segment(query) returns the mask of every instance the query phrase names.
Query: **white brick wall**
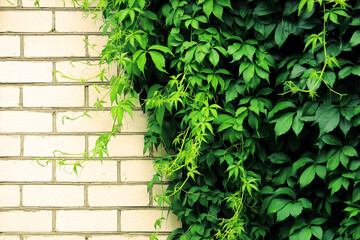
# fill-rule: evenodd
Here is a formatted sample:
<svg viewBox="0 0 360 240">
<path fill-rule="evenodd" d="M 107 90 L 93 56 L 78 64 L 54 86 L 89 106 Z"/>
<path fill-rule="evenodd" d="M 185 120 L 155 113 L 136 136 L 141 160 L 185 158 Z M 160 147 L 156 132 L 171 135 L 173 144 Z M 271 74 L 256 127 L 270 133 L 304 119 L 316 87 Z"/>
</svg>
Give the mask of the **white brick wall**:
<svg viewBox="0 0 360 240">
<path fill-rule="evenodd" d="M 40 8 L 34 7 L 34 0 L 10 0 L 16 4 L 12 5 L 5 0 L 0 0 L 0 194 L 0 240 L 148 240 L 154 228 L 154 221 L 160 217 L 160 212 L 152 198 L 153 194 L 159 192 L 159 186 L 155 186 L 152 191 L 147 192 L 147 186 L 154 172 L 149 152 L 143 153 L 144 140 L 143 135 L 146 130 L 146 117 L 137 104 L 133 120 L 128 116 L 124 116 L 124 124 L 118 135 L 109 142 L 108 146 L 110 157 L 101 162 L 98 158 L 82 164 L 84 167 L 78 169 L 78 174 L 74 173 L 72 165 L 59 166 L 43 159 L 54 160 L 53 151 L 58 150 L 74 154 L 91 150 L 99 134 L 111 130 L 112 122 L 109 112 L 111 106 L 107 97 L 104 112 L 90 112 L 91 118 L 86 117 L 73 121 L 65 119 L 63 124 L 63 116 L 76 117 L 92 107 L 97 98 L 102 98 L 106 92 L 104 88 L 99 94 L 91 84 L 108 85 L 107 80 L 101 81 L 98 75 L 102 69 L 106 69 L 105 78 L 109 79 L 119 71 L 116 66 L 99 66 L 99 53 L 106 42 L 106 37 L 101 36 L 101 20 L 94 23 L 91 17 L 84 18 L 81 11 L 73 8 L 70 0 L 40 0 Z M 179 226 L 175 216 L 171 215 L 162 228 L 159 239 L 165 240 L 169 232 Z M 67 162 L 72 163 L 83 160 L 81 155 L 72 155 Z M 38 159 L 45 166 L 39 166 Z"/>
</svg>

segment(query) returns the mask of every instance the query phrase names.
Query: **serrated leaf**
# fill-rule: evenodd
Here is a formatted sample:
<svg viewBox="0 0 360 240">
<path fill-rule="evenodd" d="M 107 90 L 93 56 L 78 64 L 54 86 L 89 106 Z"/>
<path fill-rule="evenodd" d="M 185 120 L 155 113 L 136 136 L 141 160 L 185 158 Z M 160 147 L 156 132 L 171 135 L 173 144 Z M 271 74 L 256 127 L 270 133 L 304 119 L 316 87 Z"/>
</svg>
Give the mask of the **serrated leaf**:
<svg viewBox="0 0 360 240">
<path fill-rule="evenodd" d="M 321 240 L 323 236 L 323 231 L 321 227 L 319 226 L 311 226 L 311 231 L 313 235 L 317 238 Z"/>
<path fill-rule="evenodd" d="M 146 61 L 146 53 L 142 53 L 137 59 L 136 63 L 139 69 L 143 74 L 144 72 Z"/>
<path fill-rule="evenodd" d="M 354 189 L 352 197 L 352 200 L 354 203 L 360 200 L 360 188 L 358 187 Z"/>
<path fill-rule="evenodd" d="M 290 161 L 289 155 L 288 157 L 285 153 L 281 152 L 277 152 L 279 153 L 274 153 L 267 157 L 269 158 L 272 163 L 280 164 L 285 163 Z"/>
<path fill-rule="evenodd" d="M 338 107 L 334 105 L 321 105 L 317 110 L 315 116 L 315 121 L 319 124 L 320 134 L 320 135 L 326 133 L 327 133 L 333 130 L 338 126 L 340 119 L 340 112 Z"/>
<path fill-rule="evenodd" d="M 292 128 L 294 132 L 297 135 L 295 136 L 299 136 L 299 135 L 301 132 L 303 128 L 304 124 L 305 123 L 301 120 L 300 119 L 299 115 L 297 115 L 294 119 L 293 121 Z"/>
<path fill-rule="evenodd" d="M 286 205 L 291 202 L 291 200 L 282 198 L 276 198 L 272 200 L 268 208 L 268 212 L 269 214 L 278 212 L 280 210 Z"/>
<path fill-rule="evenodd" d="M 174 55 L 169 48 L 161 45 L 153 45 L 147 50 L 157 50 L 162 52 L 171 54 L 173 57 Z"/>
<path fill-rule="evenodd" d="M 298 159 L 293 165 L 293 170 L 294 172 L 298 170 L 298 169 L 302 167 L 308 163 L 314 163 L 314 160 L 310 158 L 306 157 L 305 157 Z"/>
<path fill-rule="evenodd" d="M 214 67 L 217 66 L 218 63 L 220 58 L 218 52 L 214 49 L 212 49 L 210 53 L 209 58 L 210 62 L 212 63 Z"/>
<path fill-rule="evenodd" d="M 327 134 L 321 137 L 322 141 L 328 145 L 337 146 L 341 146 L 341 142 L 339 138 L 336 136 L 332 134 Z"/>
<path fill-rule="evenodd" d="M 279 111 L 289 108 L 296 108 L 296 107 L 292 102 L 286 101 L 282 101 L 284 102 L 281 102 L 275 105 L 273 109 L 269 112 L 268 117 L 270 119 Z"/>
<path fill-rule="evenodd" d="M 310 228 L 306 227 L 307 228 L 302 228 L 299 234 L 299 239 L 304 240 L 310 240 L 312 235 L 312 232 Z"/>
<path fill-rule="evenodd" d="M 360 30 L 359 30 L 355 32 L 354 33 L 351 38 L 349 42 L 352 47 L 354 47 L 358 45 L 359 43 L 360 45 Z"/>
<path fill-rule="evenodd" d="M 275 41 L 275 43 L 280 47 L 282 46 L 290 34 L 287 30 L 285 30 L 282 23 L 280 24 L 278 24 L 275 31 L 275 37 L 274 35 Z"/>
<path fill-rule="evenodd" d="M 277 215 L 277 222 L 279 222 L 283 221 L 290 216 L 290 215 L 292 211 L 292 204 L 290 203 L 286 205 L 279 211 L 278 210 L 276 217 Z"/>
<path fill-rule="evenodd" d="M 346 156 L 351 157 L 358 157 L 358 154 L 356 150 L 351 146 L 347 145 L 343 147 L 342 150 L 342 151 Z"/>
<path fill-rule="evenodd" d="M 300 186 L 302 188 L 308 185 L 314 180 L 315 176 L 315 165 L 311 165 L 302 173 L 299 180 Z"/>
<path fill-rule="evenodd" d="M 249 84 L 254 75 L 255 70 L 255 66 L 254 63 L 252 63 L 244 70 L 243 74 L 244 80 L 246 84 Z"/>
<path fill-rule="evenodd" d="M 164 70 L 165 64 L 165 60 L 164 56 L 160 53 L 156 51 L 149 51 L 148 53 L 150 54 L 151 58 L 154 63 L 156 68 L 159 70 L 163 72 L 166 72 L 165 68 Z"/>
<path fill-rule="evenodd" d="M 206 0 L 203 5 L 203 10 L 207 17 L 209 18 L 209 17 L 213 11 L 213 8 L 214 4 L 213 0 Z"/>
<path fill-rule="evenodd" d="M 335 170 L 339 165 L 340 163 L 340 158 L 341 150 L 334 152 L 328 160 L 327 163 L 327 169 L 331 171 Z"/>
<path fill-rule="evenodd" d="M 321 179 L 325 180 L 327 171 L 326 172 L 326 167 L 321 165 L 316 165 L 316 173 Z"/>
<path fill-rule="evenodd" d="M 295 113 L 287 113 L 283 115 L 282 116 L 275 120 L 275 133 L 276 137 L 280 136 L 280 135 L 284 134 L 289 131 L 292 125 L 293 119 Z"/>
</svg>

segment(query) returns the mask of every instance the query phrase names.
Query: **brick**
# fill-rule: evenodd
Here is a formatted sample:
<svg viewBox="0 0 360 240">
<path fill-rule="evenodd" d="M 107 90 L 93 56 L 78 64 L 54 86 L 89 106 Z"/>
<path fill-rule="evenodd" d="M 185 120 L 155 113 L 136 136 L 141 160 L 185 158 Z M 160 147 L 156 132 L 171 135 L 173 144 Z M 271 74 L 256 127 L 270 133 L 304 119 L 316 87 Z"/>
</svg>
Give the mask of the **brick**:
<svg viewBox="0 0 360 240">
<path fill-rule="evenodd" d="M 37 211 L 33 212 L 19 211 L 9 211 L 7 212 L 0 212 L 0 231 L 3 232 L 50 232 L 52 227 L 52 215 L 51 211 Z"/>
<path fill-rule="evenodd" d="M 144 136 L 142 135 L 119 135 L 115 137 L 112 137 L 108 145 L 109 155 L 112 157 L 122 157 L 141 156 L 148 155 L 148 151 L 144 154 L 143 155 L 144 140 Z M 89 144 L 90 148 L 93 148 L 98 137 L 94 136 L 90 136 L 92 137 L 89 137 Z"/>
<path fill-rule="evenodd" d="M 42 1 L 42 0 L 38 3 L 40 3 L 40 7 L 72 7 L 74 6 L 71 1 L 72 0 L 48 0 Z M 34 7 L 34 0 L 22 0 L 22 5 L 25 7 Z"/>
<path fill-rule="evenodd" d="M 3 146 L 7 146 L 5 147 L 1 147 L 0 150 L 0 156 L 19 156 L 20 154 L 20 137 L 16 136 L 0 136 L 0 145 Z"/>
<path fill-rule="evenodd" d="M 77 107 L 84 106 L 84 86 L 32 86 L 30 87 L 23 87 L 23 105 L 26 107 Z"/>
<path fill-rule="evenodd" d="M 146 132 L 147 130 L 147 116 L 141 111 L 133 111 L 133 118 L 131 118 L 128 114 L 124 114 L 123 123 L 123 125 L 120 132 L 128 132 L 137 133 Z"/>
<path fill-rule="evenodd" d="M 56 172 L 56 180 L 63 182 L 117 182 L 117 161 L 105 161 L 102 163 L 99 161 L 88 161 L 83 164 L 84 167 L 78 169 L 78 174 L 76 175 L 71 166 L 57 167 Z"/>
<path fill-rule="evenodd" d="M 19 88 L 13 87 L 0 87 L 0 107 L 15 107 L 19 106 L 19 92 L 20 94 Z"/>
<path fill-rule="evenodd" d="M 117 231 L 117 210 L 106 211 L 101 210 L 97 211 L 95 210 L 91 211 L 81 210 L 77 210 L 75 211 L 58 211 L 56 221 L 56 231 L 71 231 L 75 232 L 88 231 L 94 232 L 111 231 Z"/>
<path fill-rule="evenodd" d="M 84 186 L 50 185 L 24 185 L 23 188 L 23 206 L 49 206 L 53 207 L 70 206 L 84 206 Z"/>
<path fill-rule="evenodd" d="M 57 129 L 58 132 L 108 132 L 112 130 L 113 120 L 111 116 L 110 112 L 105 112 L 99 111 L 97 112 L 89 112 L 90 117 L 85 116 L 74 120 L 66 119 L 62 122 L 63 116 L 67 116 L 71 118 L 82 115 L 84 112 L 70 112 L 58 113 L 56 117 Z"/>
<path fill-rule="evenodd" d="M 100 206 L 149 206 L 149 196 L 147 192 L 147 185 L 122 185 L 120 186 L 89 186 L 88 193 L 88 197 L 89 205 L 93 207 Z"/>
<path fill-rule="evenodd" d="M 153 162 L 148 160 L 129 160 L 125 161 L 121 161 L 121 181 L 127 182 L 138 181 L 142 182 L 145 181 L 150 181 L 155 173 L 154 169 L 153 168 Z"/>
<path fill-rule="evenodd" d="M 20 237 L 18 236 L 12 236 L 6 235 L 2 235 L 1 237 L 0 235 L 0 240 L 20 240 Z"/>
<path fill-rule="evenodd" d="M 1 2 L 0 0 L 0 7 L 16 7 L 17 5 L 17 0 L 8 0 L 10 1 L 6 0 L 2 0 Z"/>
<path fill-rule="evenodd" d="M 0 111 L 0 132 L 52 132 L 52 117 L 51 113 L 34 112 L 20 111 Z"/>
<path fill-rule="evenodd" d="M 24 240 L 85 240 L 85 237 L 81 236 L 62 235 L 58 236 L 47 236 L 41 235 L 43 236 L 32 236 L 24 237 Z"/>
<path fill-rule="evenodd" d="M 24 136 L 24 156 L 39 156 L 46 157 L 54 155 L 53 150 L 59 150 L 63 152 L 71 153 L 71 154 L 84 152 L 85 148 L 85 138 L 82 136 Z"/>
<path fill-rule="evenodd" d="M 0 62 L 0 82 L 6 83 L 27 82 L 52 82 L 52 62 L 13 62 L 7 61 L 9 62 Z"/>
<path fill-rule="evenodd" d="M 84 62 L 82 61 L 75 62 L 65 61 L 56 62 L 56 71 L 57 69 L 56 78 L 57 82 L 75 82 L 73 81 L 82 82 L 101 82 L 100 77 L 100 73 L 104 70 L 104 82 L 108 81 L 111 77 L 112 76 L 117 74 L 117 69 L 114 63 L 110 66 L 104 65 L 99 66 L 99 62 L 97 61 Z"/>
<path fill-rule="evenodd" d="M 7 185 L 0 185 L 0 197 L 1 195 L 0 202 L 0 207 L 10 207 L 19 206 L 20 202 L 20 190 L 19 186 Z"/>
<path fill-rule="evenodd" d="M 76 36 L 70 35 L 72 36 L 24 36 L 24 53 L 25 57 L 85 57 L 85 47 L 84 36 Z"/>
<path fill-rule="evenodd" d="M 52 15 L 51 11 L 0 11 L 0 32 L 50 32 L 52 28 Z"/>
<path fill-rule="evenodd" d="M 80 11 L 56 11 L 55 14 L 55 30 L 58 32 L 94 32 L 96 33 L 100 31 L 99 29 L 103 23 L 102 19 L 99 19 L 99 17 L 95 17 L 95 20 L 93 15 L 85 15 L 84 12 Z"/>
<path fill-rule="evenodd" d="M 154 232 L 154 222 L 162 216 L 161 210 L 122 210 L 121 213 L 121 227 L 122 231 L 127 232 L 134 232 L 138 231 L 143 232 Z M 162 222 L 162 227 L 159 232 L 166 232 L 174 230 L 177 228 L 181 227 L 181 223 L 177 219 L 177 218 L 174 214 L 170 213 L 167 218 L 167 219 Z M 166 217 L 167 211 L 163 211 L 163 217 Z"/>
<path fill-rule="evenodd" d="M 20 56 L 20 37 L 18 36 L 0 36 L 0 57 L 16 57 Z"/>
<path fill-rule="evenodd" d="M 88 41 L 90 45 L 89 47 L 88 45 L 89 52 L 89 56 L 94 57 L 98 57 L 102 51 L 107 42 L 107 38 L 108 39 L 106 36 L 90 36 L 88 37 Z"/>
<path fill-rule="evenodd" d="M 24 160 L 0 160 L 0 181 L 7 182 L 18 182 L 41 181 L 51 181 L 52 175 L 52 169 L 51 164 L 47 166 L 40 166 L 36 161 Z"/>
</svg>

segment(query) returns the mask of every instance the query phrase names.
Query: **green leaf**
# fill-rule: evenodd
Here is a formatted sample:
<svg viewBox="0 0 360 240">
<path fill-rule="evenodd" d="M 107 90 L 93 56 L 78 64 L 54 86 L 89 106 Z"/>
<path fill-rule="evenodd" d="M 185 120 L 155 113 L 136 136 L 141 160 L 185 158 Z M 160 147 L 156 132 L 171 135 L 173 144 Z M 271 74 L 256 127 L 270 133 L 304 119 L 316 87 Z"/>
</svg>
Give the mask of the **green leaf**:
<svg viewBox="0 0 360 240">
<path fill-rule="evenodd" d="M 301 132 L 303 128 L 304 124 L 305 123 L 301 120 L 300 119 L 299 115 L 297 115 L 294 119 L 292 126 L 292 128 L 294 132 L 297 135 L 295 136 L 299 136 L 299 135 Z"/>
<path fill-rule="evenodd" d="M 348 66 L 346 67 L 341 69 L 338 74 L 339 79 L 343 79 L 350 75 L 352 73 L 353 69 L 353 67 L 352 66 Z"/>
<path fill-rule="evenodd" d="M 219 61 L 219 57 L 220 59 L 218 52 L 214 49 L 212 49 L 210 53 L 209 58 L 210 62 L 212 63 L 214 67 L 217 66 L 217 65 Z"/>
<path fill-rule="evenodd" d="M 275 35 L 275 43 L 280 47 L 282 46 L 290 34 L 289 32 L 285 30 L 282 23 L 280 24 L 278 24 L 277 28 L 276 26 Z"/>
<path fill-rule="evenodd" d="M 279 164 L 285 163 L 290 161 L 290 159 L 286 154 L 282 152 L 277 152 L 279 153 L 274 153 L 267 157 L 269 158 L 272 163 Z"/>
<path fill-rule="evenodd" d="M 332 134 L 327 134 L 321 137 L 322 141 L 328 145 L 337 146 L 341 146 L 341 142 L 339 138 L 336 136 Z"/>
<path fill-rule="evenodd" d="M 225 93 L 225 98 L 226 102 L 230 102 L 235 99 L 236 99 L 238 95 L 238 91 L 237 93 L 235 85 L 231 85 Z"/>
<path fill-rule="evenodd" d="M 208 19 L 210 15 L 213 11 L 213 7 L 214 5 L 213 0 L 206 0 L 203 5 L 203 9 L 204 13 L 207 15 Z"/>
<path fill-rule="evenodd" d="M 268 117 L 270 119 L 279 111 L 289 108 L 296 108 L 296 106 L 291 102 L 287 101 L 283 101 L 275 105 L 273 109 L 269 112 Z"/>
<path fill-rule="evenodd" d="M 215 2 L 214 1 L 213 9 L 213 13 L 218 19 L 222 20 L 223 11 L 223 7 Z"/>
<path fill-rule="evenodd" d="M 136 62 L 139 69 L 143 74 L 144 72 L 146 61 L 146 53 L 143 53 L 138 57 Z"/>
<path fill-rule="evenodd" d="M 325 180 L 327 171 L 326 172 L 326 167 L 321 165 L 316 165 L 316 173 L 321 179 Z"/>
<path fill-rule="evenodd" d="M 299 239 L 304 240 L 310 240 L 312 235 L 312 232 L 310 228 L 308 227 L 304 228 L 302 228 L 299 234 Z"/>
<path fill-rule="evenodd" d="M 168 53 L 172 55 L 173 57 L 174 55 L 169 48 L 161 45 L 153 45 L 147 50 L 156 50 L 160 51 L 164 53 Z"/>
<path fill-rule="evenodd" d="M 302 188 L 303 188 L 311 183 L 315 177 L 315 165 L 312 165 L 306 169 L 301 175 L 299 181 L 301 189 Z"/>
<path fill-rule="evenodd" d="M 319 124 L 320 134 L 321 135 L 325 133 L 327 133 L 333 130 L 338 126 L 340 119 L 340 112 L 338 107 L 334 105 L 321 105 L 317 110 L 315 116 L 315 121 Z"/>
<path fill-rule="evenodd" d="M 354 203 L 360 200 L 360 187 L 356 187 L 353 192 L 352 199 L 352 200 Z"/>
<path fill-rule="evenodd" d="M 164 56 L 160 53 L 156 51 L 149 51 L 150 57 L 151 55 L 152 60 L 154 63 L 156 68 L 161 71 L 164 72 L 166 72 L 165 68 L 164 70 L 165 64 L 165 60 Z"/>
<path fill-rule="evenodd" d="M 311 226 L 311 231 L 314 236 L 321 240 L 323 236 L 323 231 L 321 227 L 319 226 Z"/>
<path fill-rule="evenodd" d="M 287 113 L 277 118 L 279 119 L 274 120 L 272 120 L 276 122 L 275 125 L 275 136 L 277 137 L 283 134 L 284 134 L 289 131 L 292 125 L 293 119 L 295 113 Z"/>
<path fill-rule="evenodd" d="M 341 150 L 334 152 L 330 157 L 329 159 L 328 157 L 327 165 L 327 169 L 331 171 L 335 170 L 339 165 L 340 163 L 340 158 Z"/>
<path fill-rule="evenodd" d="M 352 36 L 349 42 L 352 47 L 354 47 L 358 45 L 359 43 L 360 45 L 360 30 L 357 30 Z"/>
<path fill-rule="evenodd" d="M 290 216 L 291 212 L 293 211 L 292 207 L 293 204 L 290 203 L 286 205 L 279 211 L 278 210 L 276 217 L 277 215 L 277 222 L 279 222 L 283 221 Z"/>
<path fill-rule="evenodd" d="M 255 70 L 255 66 L 254 63 L 252 63 L 244 70 L 243 74 L 244 80 L 246 84 L 249 84 L 254 75 Z"/>
<path fill-rule="evenodd" d="M 225 7 L 233 8 L 231 6 L 231 4 L 230 0 L 216 0 L 217 3 Z"/>
<path fill-rule="evenodd" d="M 305 157 L 298 159 L 293 165 L 293 170 L 294 172 L 298 170 L 298 169 L 302 167 L 308 163 L 314 163 L 314 160 L 310 158 L 306 157 Z"/>
<path fill-rule="evenodd" d="M 342 151 L 346 156 L 351 157 L 358 157 L 358 154 L 356 150 L 351 146 L 347 145 L 343 147 L 342 150 Z"/>
<path fill-rule="evenodd" d="M 268 208 L 268 212 L 269 214 L 278 212 L 280 210 L 286 205 L 291 202 L 291 200 L 282 198 L 276 198 L 272 200 Z"/>
</svg>

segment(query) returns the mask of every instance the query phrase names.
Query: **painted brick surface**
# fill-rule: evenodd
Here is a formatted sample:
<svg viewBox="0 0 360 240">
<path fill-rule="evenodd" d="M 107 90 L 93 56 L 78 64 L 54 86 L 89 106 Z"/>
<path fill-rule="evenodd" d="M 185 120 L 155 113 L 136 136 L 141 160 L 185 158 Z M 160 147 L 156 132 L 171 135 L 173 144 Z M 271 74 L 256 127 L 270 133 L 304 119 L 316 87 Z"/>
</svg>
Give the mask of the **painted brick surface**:
<svg viewBox="0 0 360 240">
<path fill-rule="evenodd" d="M 84 87 L 80 86 L 32 86 L 28 87 L 23 87 L 23 106 L 28 107 L 79 107 L 84 106 Z"/>
<path fill-rule="evenodd" d="M 136 104 L 133 120 L 126 114 L 120 132 L 108 144 L 110 158 L 105 158 L 102 162 L 97 158 L 82 163 L 75 175 L 73 165 L 76 161 L 83 161 L 82 153 L 86 151 L 90 156 L 99 134 L 110 130 L 113 121 L 109 113 L 111 105 L 108 100 L 109 96 L 105 97 L 105 112 L 96 112 L 91 108 L 97 100 L 106 95 L 107 89 L 96 90 L 92 83 L 104 86 L 109 85 L 109 80 L 120 71 L 115 64 L 99 66 L 99 55 L 107 39 L 99 29 L 102 23 L 100 20 L 93 24 L 91 16 L 85 19 L 79 8 L 75 9 L 70 0 L 40 0 L 40 8 L 34 6 L 34 0 L 12 0 L 13 5 L 6 0 L 0 0 L 0 197 L 0 240 L 148 240 L 154 230 L 154 221 L 160 217 L 161 213 L 152 199 L 153 195 L 160 192 L 160 186 L 156 185 L 147 193 L 147 185 L 154 173 L 152 159 L 149 152 L 143 153 L 144 142 L 147 120 L 140 107 L 140 103 Z M 161 231 L 159 239 L 164 240 L 171 230 L 180 225 L 172 214 Z M 91 118 L 86 117 L 72 121 L 63 117 L 76 117 L 90 109 Z M 55 161 L 64 159 L 55 149 L 69 154 L 65 165 L 56 164 Z"/>
<path fill-rule="evenodd" d="M 5 212 L 0 212 L 0 231 L 3 232 L 50 232 L 52 228 L 51 222 L 52 216 L 51 211 L 36 211 L 32 212 L 28 211 L 9 211 Z"/>
<path fill-rule="evenodd" d="M 10 207 L 19 206 L 20 202 L 20 188 L 19 186 L 9 185 L 0 185 L 0 197 L 1 195 L 0 202 L 0 207 Z"/>
<path fill-rule="evenodd" d="M 52 27 L 52 13 L 49 11 L 40 11 L 42 12 L 36 11 L 0 11 L 0 31 L 3 32 L 50 32 Z"/>
<path fill-rule="evenodd" d="M 60 231 L 67 232 L 74 232 L 89 231 L 94 232 L 113 231 L 117 231 L 117 211 L 115 210 L 105 211 L 107 210 L 99 210 L 85 211 L 71 210 L 73 211 L 67 210 L 69 211 L 58 211 L 57 213 L 56 226 L 56 230 L 62 232 Z"/>
<path fill-rule="evenodd" d="M 88 200 L 90 206 L 149 206 L 149 196 L 147 192 L 147 185 L 123 185 L 121 186 L 90 186 L 88 190 Z"/>
<path fill-rule="evenodd" d="M 16 87 L 0 87 L 0 107 L 17 107 L 19 106 L 20 96 L 20 89 Z"/>
<path fill-rule="evenodd" d="M 55 207 L 70 206 L 84 206 L 84 186 L 54 185 L 27 185 L 23 187 L 23 206 L 51 206 Z"/>
<path fill-rule="evenodd" d="M 51 62 L 44 62 L 22 61 L 7 61 L 1 62 L 0 60 L 0 83 L 19 83 L 42 82 L 52 82 L 52 72 L 53 70 Z M 21 71 L 18 70 L 21 69 Z"/>
<path fill-rule="evenodd" d="M 18 36 L 8 36 L 4 35 L 6 36 L 0 36 L 0 57 L 16 57 L 20 56 L 20 37 Z"/>
<path fill-rule="evenodd" d="M 65 35 L 65 36 L 58 35 L 52 36 L 47 36 L 24 36 L 24 53 L 25 57 L 85 57 L 86 52 L 85 47 L 84 37 L 82 36 Z"/>
</svg>

